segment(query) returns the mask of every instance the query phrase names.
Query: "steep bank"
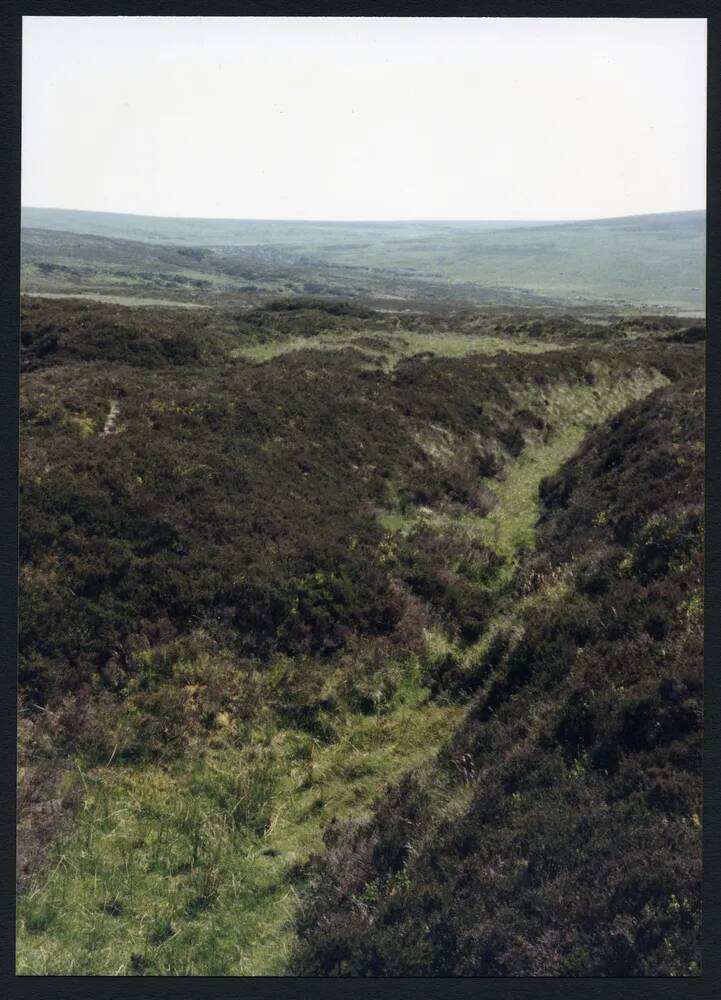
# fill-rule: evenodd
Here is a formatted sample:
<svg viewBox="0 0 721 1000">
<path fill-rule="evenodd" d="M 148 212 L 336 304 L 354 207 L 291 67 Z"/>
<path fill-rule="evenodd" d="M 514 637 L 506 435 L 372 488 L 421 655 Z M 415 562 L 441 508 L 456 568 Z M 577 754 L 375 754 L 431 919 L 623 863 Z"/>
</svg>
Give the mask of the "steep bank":
<svg viewBox="0 0 721 1000">
<path fill-rule="evenodd" d="M 395 975 L 579 976 L 692 975 L 700 972 L 701 785 L 703 513 L 703 382 L 697 379 L 658 390 L 592 432 L 576 455 L 541 485 L 542 512 L 537 553 L 518 578 L 515 613 L 497 629 L 478 661 L 449 673 L 452 685 L 474 693 L 466 719 L 432 764 L 411 773 L 381 800 L 370 820 L 331 832 L 326 853 L 312 864 L 312 885 L 299 926 L 303 943 L 294 966 L 302 974 Z"/>
</svg>

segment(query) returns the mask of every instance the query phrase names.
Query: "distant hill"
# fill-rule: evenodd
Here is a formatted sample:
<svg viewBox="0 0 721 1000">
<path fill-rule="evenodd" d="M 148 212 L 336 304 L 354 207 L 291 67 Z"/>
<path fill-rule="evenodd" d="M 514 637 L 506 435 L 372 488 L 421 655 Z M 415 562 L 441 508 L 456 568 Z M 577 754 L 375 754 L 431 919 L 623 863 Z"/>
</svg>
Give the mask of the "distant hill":
<svg viewBox="0 0 721 1000">
<path fill-rule="evenodd" d="M 427 236 L 368 248 L 363 255 L 370 264 L 413 268 L 435 278 L 513 287 L 573 304 L 594 301 L 612 302 L 621 306 L 659 306 L 703 311 L 705 290 L 705 212 L 699 211 L 566 223 L 532 225 L 521 228 L 458 230 L 451 237 Z M 357 255 L 350 249 L 333 254 L 336 262 L 351 262 Z"/>
<path fill-rule="evenodd" d="M 46 208 L 22 207 L 22 228 L 36 228 L 157 243 L 162 242 L 197 245 L 239 245 L 288 244 L 317 245 L 398 239 L 446 237 L 467 232 L 488 231 L 534 226 L 538 223 L 518 221 L 450 221 L 374 222 L 187 218 L 164 217 Z"/>
<path fill-rule="evenodd" d="M 166 261 L 147 267 L 148 256 L 184 253 L 183 292 L 200 299 L 210 290 L 227 294 L 338 294 L 356 297 L 388 296 L 409 300 L 465 299 L 476 304 L 511 303 L 584 307 L 601 305 L 622 311 L 657 308 L 678 312 L 703 313 L 705 300 L 705 211 L 670 213 L 573 222 L 517 222 L 501 221 L 327 222 L 263 220 L 177 219 L 24 207 L 22 211 L 24 264 L 23 287 L 29 291 L 74 292 L 108 290 L 108 273 L 89 273 L 77 264 L 86 259 L 95 269 L 98 251 L 106 269 L 114 270 L 113 253 L 122 253 L 124 267 L 112 275 L 111 290 L 125 294 L 177 291 L 178 260 L 173 260 L 169 285 Z M 128 260 L 129 254 L 143 264 L 140 284 Z M 192 247 L 196 255 L 190 273 L 187 266 Z M 124 244 L 100 246 L 99 238 Z"/>
</svg>

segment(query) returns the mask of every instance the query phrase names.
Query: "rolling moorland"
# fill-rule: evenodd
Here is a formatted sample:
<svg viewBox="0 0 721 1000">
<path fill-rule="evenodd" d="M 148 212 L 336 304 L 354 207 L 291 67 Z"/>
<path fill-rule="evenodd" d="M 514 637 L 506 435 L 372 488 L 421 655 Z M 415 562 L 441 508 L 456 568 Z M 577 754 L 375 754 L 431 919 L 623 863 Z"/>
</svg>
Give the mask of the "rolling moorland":
<svg viewBox="0 0 721 1000">
<path fill-rule="evenodd" d="M 346 232 L 337 253 L 324 227 L 311 239 L 306 227 L 287 227 L 293 254 L 240 238 L 228 222 L 228 252 L 287 269 L 273 294 L 238 289 L 245 276 L 221 276 L 218 231 L 172 231 L 106 216 L 104 233 L 27 229 L 22 239 L 27 290 L 21 316 L 21 520 L 17 958 L 19 974 L 208 975 L 694 976 L 700 972 L 704 325 L 692 303 L 699 272 L 676 283 L 689 312 L 655 294 L 657 309 L 614 308 L 588 284 L 582 306 L 511 268 L 495 290 L 474 279 L 421 276 L 417 248 L 413 276 L 384 275 L 381 242 L 365 248 L 370 293 L 350 295 L 330 279 L 360 266 Z M 686 258 L 692 236 L 672 240 L 658 235 L 667 261 Z M 185 272 L 182 251 L 212 245 L 212 263 L 199 259 Z M 531 228 L 494 230 L 493 240 L 530 238 Z M 167 287 L 172 273 L 219 286 Z M 324 287 L 321 294 L 300 287 L 297 266 Z M 461 260 L 462 225 L 446 227 Z M 434 240 L 420 225 L 411 240 Z M 637 247 L 638 219 L 627 237 Z"/>
<path fill-rule="evenodd" d="M 317 223 L 168 219 L 43 209 L 23 209 L 22 280 L 25 292 L 63 294 L 89 293 L 122 300 L 161 296 L 168 300 L 217 305 L 245 300 L 259 306 L 267 296 L 304 295 L 360 298 L 379 307 L 408 308 L 421 301 L 424 309 L 464 304 L 503 306 L 667 311 L 692 315 L 704 312 L 705 211 L 571 223 L 536 224 L 472 222 L 440 223 Z"/>
</svg>

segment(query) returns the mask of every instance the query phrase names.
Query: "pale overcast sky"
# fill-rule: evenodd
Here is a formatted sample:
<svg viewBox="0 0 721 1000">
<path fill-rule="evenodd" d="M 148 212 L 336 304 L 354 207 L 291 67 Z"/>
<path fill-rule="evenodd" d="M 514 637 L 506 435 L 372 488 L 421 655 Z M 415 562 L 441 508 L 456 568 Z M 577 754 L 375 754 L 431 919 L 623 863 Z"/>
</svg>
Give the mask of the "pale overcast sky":
<svg viewBox="0 0 721 1000">
<path fill-rule="evenodd" d="M 23 19 L 23 205 L 191 217 L 343 219 L 571 219 L 705 208 L 706 21 L 702 19 L 211 18 L 27 17 Z"/>
</svg>

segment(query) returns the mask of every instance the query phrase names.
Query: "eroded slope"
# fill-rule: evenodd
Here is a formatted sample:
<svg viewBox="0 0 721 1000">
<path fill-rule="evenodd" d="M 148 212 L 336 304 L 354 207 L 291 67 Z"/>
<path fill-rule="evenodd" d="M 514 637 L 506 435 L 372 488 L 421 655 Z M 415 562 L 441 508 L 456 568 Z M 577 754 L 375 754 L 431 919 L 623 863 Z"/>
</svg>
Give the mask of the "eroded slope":
<svg viewBox="0 0 721 1000">
<path fill-rule="evenodd" d="M 315 862 L 313 887 L 299 926 L 303 943 L 295 968 L 305 974 L 408 975 L 694 975 L 700 968 L 702 634 L 703 384 L 697 379 L 660 389 L 604 424 L 541 490 L 543 509 L 537 555 L 517 582 L 515 615 L 498 627 L 475 664 L 450 671 L 451 686 L 475 693 L 465 721 L 431 766 L 413 772 L 381 800 L 372 819 L 329 834 L 326 854 Z"/>
</svg>

